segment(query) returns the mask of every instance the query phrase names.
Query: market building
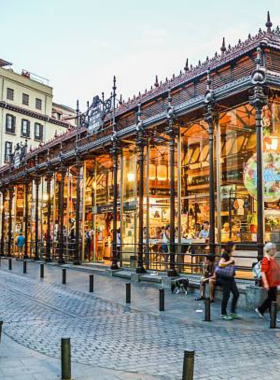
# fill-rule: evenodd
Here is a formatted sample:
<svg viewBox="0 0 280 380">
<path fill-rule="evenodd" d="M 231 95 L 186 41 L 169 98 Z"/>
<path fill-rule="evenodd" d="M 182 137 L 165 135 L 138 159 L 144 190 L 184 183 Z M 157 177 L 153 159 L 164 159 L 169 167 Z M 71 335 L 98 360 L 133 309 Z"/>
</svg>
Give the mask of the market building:
<svg viewBox="0 0 280 380">
<path fill-rule="evenodd" d="M 139 274 L 148 269 L 167 270 L 170 276 L 186 271 L 199 272 L 201 258 L 209 244 L 211 252 L 218 254 L 226 241 L 236 241 L 238 276 L 251 278 L 251 264 L 261 257 L 265 241 L 280 242 L 280 28 L 273 29 L 269 14 L 265 29 L 232 47 L 226 47 L 224 39 L 220 52 L 193 67 L 187 61 L 183 71 L 162 83 L 157 78 L 153 87 L 125 102 L 117 95 L 115 78 L 110 99 L 95 97 L 85 113 L 76 110 L 77 126 L 17 159 L 17 151 L 10 155 L 10 163 L 0 168 L 0 189 L 2 193 L 1 226 L 1 255 L 17 255 L 16 238 L 21 230 L 25 236 L 25 257 L 63 262 L 68 259 L 78 265 L 81 261 L 110 263 L 112 269 L 133 266 Z M 198 232 L 205 221 L 209 222 L 209 231 L 202 238 Z M 162 237 L 168 225 L 168 241 Z"/>
</svg>

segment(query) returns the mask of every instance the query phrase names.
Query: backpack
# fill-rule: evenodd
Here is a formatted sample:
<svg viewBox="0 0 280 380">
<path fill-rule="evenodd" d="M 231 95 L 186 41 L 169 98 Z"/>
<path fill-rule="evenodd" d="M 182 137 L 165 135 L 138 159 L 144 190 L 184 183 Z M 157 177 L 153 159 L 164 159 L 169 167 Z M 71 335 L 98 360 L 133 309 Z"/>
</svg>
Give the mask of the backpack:
<svg viewBox="0 0 280 380">
<path fill-rule="evenodd" d="M 262 278 L 261 269 L 262 261 L 260 260 L 253 268 L 252 270 L 255 278 L 259 280 Z"/>
</svg>

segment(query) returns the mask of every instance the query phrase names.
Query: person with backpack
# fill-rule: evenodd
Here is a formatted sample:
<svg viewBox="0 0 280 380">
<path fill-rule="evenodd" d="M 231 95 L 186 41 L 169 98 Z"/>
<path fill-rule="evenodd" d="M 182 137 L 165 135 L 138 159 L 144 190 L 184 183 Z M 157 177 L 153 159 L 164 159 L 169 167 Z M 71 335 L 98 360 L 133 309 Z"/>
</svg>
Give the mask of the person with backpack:
<svg viewBox="0 0 280 380">
<path fill-rule="evenodd" d="M 223 292 L 223 296 L 221 306 L 221 319 L 227 320 L 238 319 L 239 317 L 236 311 L 237 302 L 239 297 L 239 293 L 234 277 L 235 276 L 234 259 L 231 257 L 235 249 L 235 245 L 234 242 L 229 241 L 226 246 L 225 251 L 222 255 L 217 267 L 216 266 L 215 272 L 218 279 L 222 286 Z M 233 296 L 231 307 L 231 312 L 229 315 L 227 312 L 227 307 L 230 296 L 232 292 Z"/>
<path fill-rule="evenodd" d="M 264 249 L 264 257 L 261 263 L 261 276 L 262 284 L 263 288 L 267 291 L 267 297 L 259 307 L 254 310 L 261 318 L 265 318 L 264 314 L 267 309 L 271 312 L 271 303 L 277 300 L 277 286 L 280 285 L 280 269 L 278 264 L 275 259 L 276 249 L 276 245 L 270 242 L 265 244 Z"/>
</svg>

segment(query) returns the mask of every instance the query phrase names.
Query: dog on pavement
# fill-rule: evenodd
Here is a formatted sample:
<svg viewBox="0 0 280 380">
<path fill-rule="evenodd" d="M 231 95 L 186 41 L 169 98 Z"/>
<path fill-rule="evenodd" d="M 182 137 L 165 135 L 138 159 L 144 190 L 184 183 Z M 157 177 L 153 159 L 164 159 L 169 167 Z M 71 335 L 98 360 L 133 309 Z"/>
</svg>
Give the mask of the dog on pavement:
<svg viewBox="0 0 280 380">
<path fill-rule="evenodd" d="M 171 283 L 171 291 L 173 295 L 176 290 L 176 294 L 177 294 L 182 290 L 187 296 L 188 292 L 189 279 L 185 278 L 184 280 L 183 278 L 181 279 L 175 280 L 175 281 Z"/>
</svg>

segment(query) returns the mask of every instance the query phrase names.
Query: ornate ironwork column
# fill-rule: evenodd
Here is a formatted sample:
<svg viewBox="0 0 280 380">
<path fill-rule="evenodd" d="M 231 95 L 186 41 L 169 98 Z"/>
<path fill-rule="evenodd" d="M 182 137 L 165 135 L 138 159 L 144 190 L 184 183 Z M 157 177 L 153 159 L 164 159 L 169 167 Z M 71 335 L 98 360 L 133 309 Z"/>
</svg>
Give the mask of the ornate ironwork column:
<svg viewBox="0 0 280 380">
<path fill-rule="evenodd" d="M 215 127 L 217 120 L 217 113 L 213 91 L 210 89 L 211 83 L 210 75 L 210 71 L 208 68 L 207 75 L 207 90 L 205 94 L 204 101 L 206 104 L 206 112 L 204 118 L 208 125 L 209 141 L 209 220 L 210 224 L 209 239 L 210 252 L 215 255 L 215 186 L 215 169 L 214 164 L 215 160 L 214 153 L 214 135 Z"/>
<path fill-rule="evenodd" d="M 76 198 L 76 218 L 75 245 L 75 257 L 73 263 L 75 265 L 80 265 L 81 263 L 80 248 L 80 205 L 81 204 L 80 200 L 81 196 L 80 187 L 80 171 L 82 166 L 81 162 L 78 157 L 76 163 L 77 170 L 76 183 L 77 183 Z"/>
<path fill-rule="evenodd" d="M 170 166 L 170 243 L 170 267 L 166 274 L 170 277 L 179 275 L 175 267 L 175 206 L 175 149 L 176 131 L 174 123 L 175 116 L 174 111 L 172 104 L 171 90 L 169 90 L 168 101 L 167 117 L 167 121 L 166 134 L 169 135 L 169 144 Z"/>
<path fill-rule="evenodd" d="M 42 179 L 38 176 L 36 176 L 34 181 L 35 183 L 35 255 L 34 260 L 39 260 L 39 251 L 38 247 L 39 239 L 39 188 L 41 180 Z"/>
<path fill-rule="evenodd" d="M 255 117 L 256 123 L 256 143 L 257 165 L 257 218 L 258 222 L 257 233 L 257 242 L 258 260 L 261 260 L 263 256 L 264 240 L 264 194 L 263 171 L 263 137 L 262 114 L 262 110 L 264 106 L 268 104 L 268 98 L 264 91 L 264 87 L 266 80 L 266 74 L 265 69 L 262 65 L 261 47 L 257 49 L 257 53 L 258 52 L 256 61 L 257 65 L 251 76 L 251 81 L 254 86 L 253 90 L 253 94 L 249 98 L 250 103 L 255 109 L 256 113 Z"/>
<path fill-rule="evenodd" d="M 46 255 L 45 260 L 46 262 L 50 262 L 52 261 L 51 256 L 51 183 L 53 176 L 53 174 L 50 169 L 49 169 L 46 174 L 47 192 L 47 227 L 46 246 Z"/>
<path fill-rule="evenodd" d="M 5 204 L 7 192 L 7 190 L 8 189 L 4 188 L 2 190 L 1 188 L 2 196 L 2 207 L 1 224 L 1 239 L 0 252 L 0 256 L 4 256 L 4 235 L 5 217 Z"/>
<path fill-rule="evenodd" d="M 28 259 L 28 202 L 29 186 L 30 180 L 27 175 L 25 178 L 25 199 L 24 203 L 25 207 L 24 221 L 25 229 L 25 240 L 24 255 L 24 259 Z"/>
<path fill-rule="evenodd" d="M 117 237 L 117 214 L 118 186 L 118 182 L 117 184 L 118 178 L 117 179 L 118 170 L 118 166 L 119 148 L 117 144 L 117 140 L 115 139 L 114 138 L 112 149 L 111 147 L 111 152 L 110 152 L 113 157 L 113 175 L 114 179 L 113 194 L 113 235 L 112 250 L 113 258 L 111 266 L 111 269 L 114 270 L 119 269 L 118 262 L 118 258 Z"/>
<path fill-rule="evenodd" d="M 8 252 L 7 256 L 10 257 L 12 256 L 11 252 L 12 246 L 12 209 L 13 196 L 14 190 L 14 186 L 11 184 L 9 184 L 9 215 L 8 232 Z"/>
<path fill-rule="evenodd" d="M 143 257 L 143 231 L 144 227 L 143 223 L 144 217 L 144 209 L 143 205 L 144 191 L 144 151 L 145 143 L 144 134 L 141 117 L 141 106 L 139 103 L 138 107 L 138 111 L 137 116 L 138 120 L 137 125 L 137 142 L 139 157 L 138 155 L 139 171 L 138 196 L 139 196 L 139 211 L 138 242 L 138 262 L 136 270 L 136 273 L 145 273 L 146 271 L 143 266 L 144 262 Z"/>
<path fill-rule="evenodd" d="M 63 264 L 65 263 L 64 256 L 64 209 L 64 189 L 65 177 L 67 170 L 65 166 L 61 164 L 60 171 L 61 176 L 60 185 L 60 197 L 59 218 L 59 257 L 58 262 L 59 264 Z"/>
</svg>

